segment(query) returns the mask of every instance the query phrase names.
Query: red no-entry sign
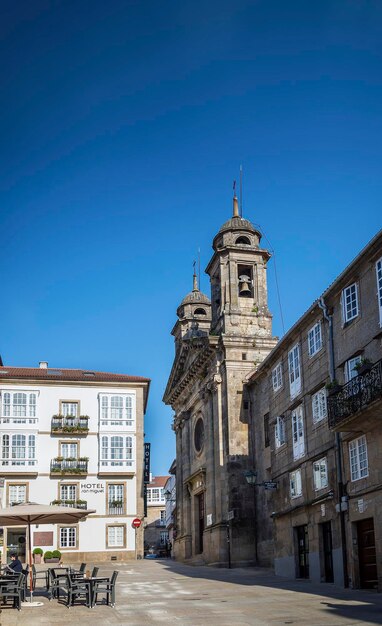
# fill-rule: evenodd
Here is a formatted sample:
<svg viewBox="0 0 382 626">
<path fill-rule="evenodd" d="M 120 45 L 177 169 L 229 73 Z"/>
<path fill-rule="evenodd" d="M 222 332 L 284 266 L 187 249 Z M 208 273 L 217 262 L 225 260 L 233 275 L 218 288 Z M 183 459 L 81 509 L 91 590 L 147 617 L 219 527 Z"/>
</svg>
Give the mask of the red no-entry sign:
<svg viewBox="0 0 382 626">
<path fill-rule="evenodd" d="M 132 526 L 135 528 L 139 528 L 141 525 L 141 520 L 139 518 L 135 518 L 132 522 Z"/>
</svg>

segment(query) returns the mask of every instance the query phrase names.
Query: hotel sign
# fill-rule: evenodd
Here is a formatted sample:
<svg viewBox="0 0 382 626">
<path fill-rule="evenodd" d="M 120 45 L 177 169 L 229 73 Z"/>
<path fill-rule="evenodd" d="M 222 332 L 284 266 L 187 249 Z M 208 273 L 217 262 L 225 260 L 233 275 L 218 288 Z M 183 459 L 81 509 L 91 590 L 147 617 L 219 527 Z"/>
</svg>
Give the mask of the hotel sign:
<svg viewBox="0 0 382 626">
<path fill-rule="evenodd" d="M 101 482 L 96 482 L 98 483 L 81 483 L 81 494 L 94 493 L 94 494 L 103 493 L 105 492 L 105 484 Z"/>
<path fill-rule="evenodd" d="M 145 443 L 144 446 L 144 483 L 147 484 L 150 482 L 150 443 Z"/>
</svg>

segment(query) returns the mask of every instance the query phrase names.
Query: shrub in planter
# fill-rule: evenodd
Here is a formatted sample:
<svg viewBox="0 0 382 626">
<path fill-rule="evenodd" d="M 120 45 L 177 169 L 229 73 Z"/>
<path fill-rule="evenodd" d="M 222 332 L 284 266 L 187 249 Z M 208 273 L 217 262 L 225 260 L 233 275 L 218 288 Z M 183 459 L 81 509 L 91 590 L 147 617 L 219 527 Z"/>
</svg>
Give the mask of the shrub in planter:
<svg viewBox="0 0 382 626">
<path fill-rule="evenodd" d="M 41 548 L 37 547 L 33 549 L 33 559 L 35 564 L 40 564 L 42 560 L 43 551 Z"/>
<path fill-rule="evenodd" d="M 56 558 L 61 559 L 61 552 L 58 550 L 53 550 L 52 554 L 53 558 Z"/>
<path fill-rule="evenodd" d="M 373 363 L 367 358 L 362 358 L 354 367 L 353 369 L 356 370 L 358 375 L 362 375 L 368 372 L 372 369 L 373 365 Z"/>
<path fill-rule="evenodd" d="M 338 381 L 334 379 L 333 381 L 329 382 L 325 385 L 326 390 L 327 388 L 328 394 L 329 396 L 334 395 L 340 391 L 341 390 L 341 386 L 338 382 Z"/>
<path fill-rule="evenodd" d="M 60 559 L 60 557 L 55 557 L 54 554 L 55 552 L 59 552 L 57 551 L 46 551 L 44 555 L 44 562 L 47 563 L 59 563 Z"/>
</svg>

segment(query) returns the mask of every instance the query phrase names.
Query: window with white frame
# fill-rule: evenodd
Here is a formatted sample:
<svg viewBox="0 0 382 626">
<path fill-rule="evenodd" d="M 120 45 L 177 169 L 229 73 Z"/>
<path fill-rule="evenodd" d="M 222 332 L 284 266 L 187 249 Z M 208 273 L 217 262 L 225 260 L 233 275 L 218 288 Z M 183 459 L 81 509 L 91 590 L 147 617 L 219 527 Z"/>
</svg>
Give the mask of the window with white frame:
<svg viewBox="0 0 382 626">
<path fill-rule="evenodd" d="M 312 409 L 313 423 L 317 423 L 327 417 L 327 400 L 326 391 L 324 387 L 312 395 Z"/>
<path fill-rule="evenodd" d="M 61 527 L 59 534 L 60 548 L 76 548 L 77 531 L 77 527 Z"/>
<path fill-rule="evenodd" d="M 349 457 L 350 465 L 351 481 L 355 481 L 368 476 L 368 464 L 367 447 L 366 436 L 364 435 L 349 442 Z"/>
<path fill-rule="evenodd" d="M 277 416 L 276 420 L 275 429 L 275 443 L 276 449 L 280 448 L 282 445 L 286 443 L 285 417 L 283 416 Z"/>
<path fill-rule="evenodd" d="M 308 351 L 310 357 L 314 355 L 321 350 L 322 346 L 322 337 L 321 324 L 322 323 L 318 322 L 309 330 L 308 335 Z"/>
<path fill-rule="evenodd" d="M 272 381 L 273 389 L 275 392 L 282 388 L 283 381 L 282 380 L 282 365 L 280 361 L 275 367 L 272 371 Z"/>
<path fill-rule="evenodd" d="M 290 392 L 291 398 L 297 396 L 301 389 L 301 375 L 300 360 L 299 345 L 297 344 L 289 351 L 288 356 L 289 377 L 290 387 Z"/>
<path fill-rule="evenodd" d="M 302 406 L 301 405 L 292 410 L 292 431 L 293 453 L 293 458 L 296 459 L 301 458 L 305 453 L 304 425 L 303 414 Z"/>
<path fill-rule="evenodd" d="M 133 395 L 102 395 L 100 399 L 101 425 L 122 426 L 133 426 L 134 415 L 133 414 Z"/>
<path fill-rule="evenodd" d="M 379 322 L 381 327 L 382 325 L 382 256 L 376 263 L 376 269 L 377 289 L 377 293 L 379 312 Z"/>
<path fill-rule="evenodd" d="M 319 490 L 324 488 L 328 486 L 328 480 L 327 461 L 325 457 L 313 463 L 313 478 L 314 486 L 315 490 Z"/>
<path fill-rule="evenodd" d="M 133 439 L 131 436 L 113 435 L 103 435 L 101 438 L 100 461 L 102 466 L 132 466 L 133 462 Z"/>
<path fill-rule="evenodd" d="M 357 283 L 354 283 L 342 290 L 342 302 L 343 320 L 345 324 L 358 316 L 359 312 L 358 294 L 358 290 Z"/>
<path fill-rule="evenodd" d="M 1 466 L 32 466 L 37 464 L 36 455 L 36 435 L 26 435 L 18 433 L 2 435 L 1 456 Z"/>
<path fill-rule="evenodd" d="M 152 504 L 157 503 L 164 503 L 165 501 L 164 493 L 164 489 L 162 488 L 147 488 L 147 502 Z"/>
<path fill-rule="evenodd" d="M 60 500 L 64 501 L 76 501 L 77 499 L 77 485 L 75 484 L 61 484 L 60 487 Z"/>
<path fill-rule="evenodd" d="M 113 515 L 122 514 L 124 509 L 124 487 L 123 483 L 117 483 L 113 484 L 108 484 L 108 512 Z"/>
<path fill-rule="evenodd" d="M 165 523 L 166 519 L 166 512 L 165 510 L 161 510 L 160 513 L 160 521 L 163 523 Z"/>
<path fill-rule="evenodd" d="M 65 459 L 77 459 L 78 455 L 78 443 L 76 442 L 62 442 L 60 445 L 61 456 Z"/>
<path fill-rule="evenodd" d="M 61 412 L 64 417 L 78 417 L 78 402 L 70 402 L 62 401 L 61 404 Z"/>
<path fill-rule="evenodd" d="M 302 489 L 301 470 L 299 469 L 295 471 L 290 473 L 290 492 L 291 498 L 295 498 L 301 496 L 302 494 Z"/>
<path fill-rule="evenodd" d="M 344 373 L 345 373 L 345 381 L 348 382 L 352 379 L 356 377 L 358 375 L 358 371 L 355 368 L 356 365 L 361 362 L 361 356 L 359 355 L 346 361 Z"/>
<path fill-rule="evenodd" d="M 124 547 L 124 526 L 120 525 L 116 526 L 107 526 L 107 547 Z"/>
<path fill-rule="evenodd" d="M 26 502 L 27 484 L 9 484 L 9 505 L 17 504 Z"/>
<path fill-rule="evenodd" d="M 3 421 L 10 421 L 3 418 L 12 418 L 13 423 L 35 423 L 36 419 L 36 404 L 37 394 L 30 392 L 16 392 L 2 391 L 1 414 Z"/>
</svg>

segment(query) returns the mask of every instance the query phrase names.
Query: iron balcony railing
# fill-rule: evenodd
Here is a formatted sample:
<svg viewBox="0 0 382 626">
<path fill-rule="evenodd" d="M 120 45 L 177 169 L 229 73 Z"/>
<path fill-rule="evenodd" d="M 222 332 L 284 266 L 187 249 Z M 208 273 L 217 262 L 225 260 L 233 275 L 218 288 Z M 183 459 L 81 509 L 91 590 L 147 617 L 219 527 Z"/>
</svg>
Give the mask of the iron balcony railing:
<svg viewBox="0 0 382 626">
<path fill-rule="evenodd" d="M 61 415 L 56 415 L 52 417 L 51 426 L 51 432 L 64 433 L 87 433 L 89 429 L 88 424 L 89 416 L 71 417 L 69 416 L 65 417 Z"/>
<path fill-rule="evenodd" d="M 351 417 L 359 411 L 363 410 L 374 401 L 382 397 L 382 359 L 365 371 L 356 376 L 334 393 L 328 396 L 328 423 L 330 428 L 334 428 Z"/>
<path fill-rule="evenodd" d="M 125 513 L 125 508 L 123 503 L 118 504 L 114 503 L 108 503 L 108 505 L 107 510 L 109 515 L 124 515 Z"/>
<path fill-rule="evenodd" d="M 62 459 L 56 458 L 51 461 L 50 469 L 51 473 L 72 474 L 87 474 L 88 470 L 88 460 L 72 459 Z"/>
<path fill-rule="evenodd" d="M 82 509 L 86 510 L 87 508 L 87 502 L 82 500 L 73 500 L 57 499 L 59 500 L 55 500 L 50 503 L 52 505 L 56 505 L 66 507 Z"/>
</svg>

